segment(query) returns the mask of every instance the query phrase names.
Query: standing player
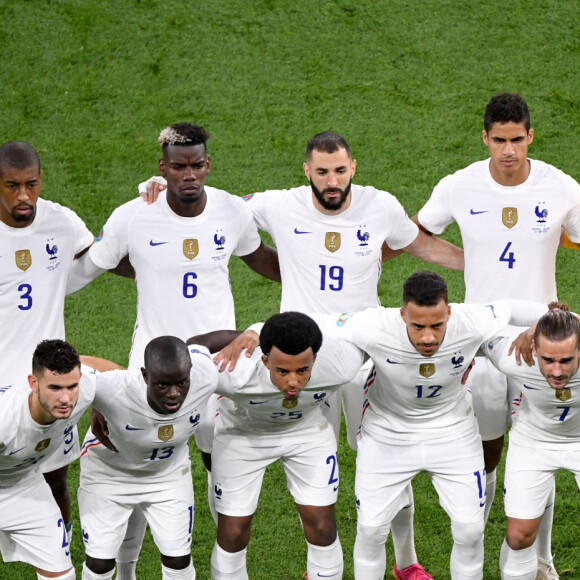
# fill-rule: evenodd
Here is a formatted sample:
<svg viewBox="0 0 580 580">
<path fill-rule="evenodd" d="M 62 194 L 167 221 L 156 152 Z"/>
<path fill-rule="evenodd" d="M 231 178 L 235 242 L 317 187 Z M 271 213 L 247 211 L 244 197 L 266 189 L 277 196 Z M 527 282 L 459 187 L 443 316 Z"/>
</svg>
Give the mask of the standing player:
<svg viewBox="0 0 580 580">
<path fill-rule="evenodd" d="M 95 389 L 95 376 L 89 373 L 81 374 L 81 364 L 77 353 L 72 346 L 61 340 L 45 340 L 38 345 L 32 356 L 32 374 L 28 376 L 28 384 L 11 384 L 0 389 L 0 510 L 2 514 L 0 526 L 0 548 L 4 562 L 23 561 L 35 566 L 39 580 L 54 578 L 74 580 L 75 572 L 71 562 L 69 541 L 64 520 L 49 487 L 39 471 L 40 467 L 71 444 L 74 427 L 93 400 Z"/>
<path fill-rule="evenodd" d="M 116 555 L 121 545 L 130 515 L 135 508 L 141 510 L 150 526 L 156 544 L 161 552 L 163 580 L 194 580 L 195 573 L 191 560 L 191 538 L 193 523 L 193 488 L 190 465 L 188 441 L 198 426 L 207 405 L 207 400 L 217 386 L 218 374 L 208 354 L 194 347 L 188 348 L 179 338 L 163 335 L 147 344 L 144 355 L 145 367 L 138 371 L 115 371 L 97 376 L 97 390 L 94 405 L 107 419 L 110 439 L 118 453 L 103 447 L 89 432 L 85 439 L 81 460 L 81 477 L 79 491 L 79 508 L 87 557 L 83 569 L 83 580 L 112 580 L 114 572 Z"/>
<path fill-rule="evenodd" d="M 546 303 L 556 299 L 555 260 L 562 229 L 566 230 L 572 242 L 580 242 L 580 186 L 572 178 L 550 165 L 527 157 L 528 146 L 532 143 L 534 135 L 527 105 L 519 95 L 504 93 L 492 98 L 485 109 L 483 139 L 489 150 L 490 158 L 473 164 L 445 178 L 436 186 L 430 199 L 415 218 L 424 231 L 440 234 L 454 220 L 459 225 L 465 251 L 465 268 L 466 302 L 483 304 L 499 298 L 519 298 Z M 500 460 L 509 414 L 506 378 L 484 359 L 478 359 L 471 376 L 474 407 L 483 441 L 486 466 L 486 518 L 495 494 L 496 467 Z M 539 539 L 538 549 L 542 559 L 551 562 L 550 531 L 554 503 L 551 498 L 545 524 L 547 528 Z M 550 565 L 547 578 L 558 578 L 555 569 Z"/>
<path fill-rule="evenodd" d="M 2 323 L 0 346 L 3 355 L 0 364 L 0 379 L 4 385 L 16 382 L 30 372 L 32 355 L 37 344 L 44 339 L 65 338 L 64 303 L 67 280 L 73 261 L 85 252 L 95 239 L 83 222 L 73 211 L 58 204 L 39 198 L 43 175 L 37 151 L 27 143 L 13 140 L 0 146 L 0 242 L 2 246 L 0 285 L 0 319 Z M 71 516 L 70 499 L 66 479 L 68 464 L 79 456 L 78 434 L 75 427 L 68 438 L 60 455 L 55 455 L 42 467 L 60 509 L 69 535 L 71 531 Z"/>
<path fill-rule="evenodd" d="M 505 509 L 507 517 L 507 533 L 501 550 L 500 563 L 502 580 L 535 580 L 538 567 L 538 558 L 534 541 L 539 529 L 542 515 L 553 489 L 556 470 L 563 468 L 572 471 L 580 483 L 580 423 L 577 416 L 580 406 L 580 377 L 578 371 L 580 363 L 580 322 L 576 316 L 565 310 L 563 305 L 558 304 L 540 319 L 535 329 L 533 351 L 537 362 L 536 366 L 517 365 L 513 357 L 506 356 L 511 336 L 500 336 L 486 344 L 486 353 L 500 370 L 524 384 L 516 421 L 510 432 L 505 475 Z"/>
</svg>

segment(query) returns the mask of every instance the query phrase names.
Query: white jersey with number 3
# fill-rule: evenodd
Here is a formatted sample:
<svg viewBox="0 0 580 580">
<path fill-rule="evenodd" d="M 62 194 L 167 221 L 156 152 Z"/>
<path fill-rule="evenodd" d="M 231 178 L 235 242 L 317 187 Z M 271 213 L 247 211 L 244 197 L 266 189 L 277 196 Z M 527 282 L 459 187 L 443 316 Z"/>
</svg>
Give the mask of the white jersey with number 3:
<svg viewBox="0 0 580 580">
<path fill-rule="evenodd" d="M 562 228 L 566 230 L 572 242 L 580 242 L 580 186 L 575 180 L 556 168 L 543 162 L 530 159 L 530 172 L 526 181 L 518 186 L 502 186 L 491 177 L 488 160 L 477 162 L 441 180 L 434 190 L 431 197 L 418 214 L 419 222 L 432 233 L 439 234 L 454 220 L 459 225 L 465 252 L 465 269 L 466 303 L 481 303 L 502 298 L 516 298 L 547 303 L 556 299 L 555 260 Z"/>
</svg>

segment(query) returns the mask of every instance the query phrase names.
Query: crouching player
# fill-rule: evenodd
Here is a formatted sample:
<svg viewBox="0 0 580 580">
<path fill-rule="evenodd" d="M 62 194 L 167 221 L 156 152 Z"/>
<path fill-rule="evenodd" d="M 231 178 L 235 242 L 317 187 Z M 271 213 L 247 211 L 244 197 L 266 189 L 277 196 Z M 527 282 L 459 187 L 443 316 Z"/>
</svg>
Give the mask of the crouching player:
<svg viewBox="0 0 580 580">
<path fill-rule="evenodd" d="M 9 385 L 0 389 L 0 548 L 4 562 L 21 561 L 34 565 L 39 579 L 54 578 L 61 580 L 72 580 L 76 577 L 71 561 L 69 544 L 63 518 L 49 487 L 42 475 L 41 468 L 48 459 L 55 460 L 55 454 L 71 452 L 73 442 L 73 429 L 92 401 L 95 393 L 95 375 L 89 372 L 81 373 L 81 364 L 78 353 L 71 345 L 61 340 L 45 340 L 38 344 L 32 357 L 32 374 L 28 376 L 28 383 Z"/>
<path fill-rule="evenodd" d="M 217 539 L 211 559 L 212 580 L 247 580 L 246 549 L 249 542 L 252 519 L 255 512 L 266 467 L 279 459 L 286 473 L 288 488 L 295 501 L 301 520 L 308 547 L 307 570 L 309 578 L 343 578 L 343 555 L 337 532 L 334 509 L 339 483 L 336 437 L 320 410 L 330 392 L 356 375 L 363 361 L 362 353 L 346 342 L 329 339 L 322 344 L 322 334 L 316 323 L 306 315 L 295 312 L 285 312 L 268 318 L 260 333 L 260 348 L 255 350 L 251 358 L 241 357 L 234 371 L 221 373 L 218 391 L 226 396 L 221 400 L 212 453 L 212 473 L 218 517 Z M 212 344 L 210 350 L 217 350 L 227 342 L 225 338 Z M 204 344 L 203 337 L 194 337 L 195 341 Z M 207 336 L 217 337 L 221 333 L 211 333 Z"/>
<path fill-rule="evenodd" d="M 81 474 L 78 498 L 83 537 L 87 556 L 83 568 L 82 580 L 111 580 L 114 574 L 115 558 L 123 540 L 128 520 L 134 509 L 141 509 L 148 522 L 155 542 L 161 553 L 163 580 L 195 580 L 195 572 L 191 559 L 191 545 L 194 501 L 188 442 L 200 422 L 208 399 L 217 386 L 218 372 L 204 348 L 189 347 L 177 337 L 163 336 L 152 340 L 144 351 L 144 367 L 139 371 L 115 371 L 98 375 L 94 406 L 107 420 L 110 441 L 117 452 L 104 447 L 89 430 L 84 442 L 81 457 Z"/>
<path fill-rule="evenodd" d="M 538 559 L 534 542 L 554 483 L 556 471 L 561 468 L 571 470 L 580 486 L 580 387 L 580 321 L 561 304 L 539 319 L 534 333 L 533 350 L 537 366 L 518 365 L 514 359 L 506 354 L 514 336 L 498 336 L 486 344 L 486 353 L 499 370 L 523 383 L 520 407 L 517 412 L 515 423 L 510 432 L 505 472 L 505 509 L 507 517 L 507 533 L 501 549 L 500 566 L 502 579 L 535 580 L 538 568 Z M 543 562 L 549 568 L 552 562 Z"/>
</svg>

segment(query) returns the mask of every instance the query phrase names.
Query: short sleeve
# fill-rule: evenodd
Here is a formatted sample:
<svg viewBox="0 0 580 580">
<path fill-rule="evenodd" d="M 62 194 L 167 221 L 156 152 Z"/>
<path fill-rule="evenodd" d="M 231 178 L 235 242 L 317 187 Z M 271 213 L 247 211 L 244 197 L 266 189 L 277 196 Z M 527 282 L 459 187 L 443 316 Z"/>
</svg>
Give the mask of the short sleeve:
<svg viewBox="0 0 580 580">
<path fill-rule="evenodd" d="M 419 212 L 418 217 L 419 223 L 430 232 L 436 234 L 441 234 L 447 226 L 454 222 L 453 211 L 452 204 L 450 202 L 453 183 L 453 174 L 442 179 L 434 189 L 430 198 Z"/>
</svg>

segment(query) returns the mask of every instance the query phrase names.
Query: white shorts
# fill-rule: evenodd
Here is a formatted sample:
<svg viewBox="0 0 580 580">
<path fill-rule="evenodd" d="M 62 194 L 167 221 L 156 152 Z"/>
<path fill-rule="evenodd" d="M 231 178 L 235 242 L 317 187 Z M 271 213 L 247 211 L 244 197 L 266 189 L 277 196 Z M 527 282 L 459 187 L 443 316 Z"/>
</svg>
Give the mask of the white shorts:
<svg viewBox="0 0 580 580">
<path fill-rule="evenodd" d="M 186 478 L 182 483 L 172 483 L 166 490 L 153 492 L 114 496 L 91 493 L 80 487 L 78 491 L 78 500 L 83 539 L 87 556 L 103 559 L 114 559 L 123 541 L 130 515 L 139 507 L 149 524 L 153 538 L 161 554 L 167 556 L 182 556 L 190 553 L 193 524 L 194 493 L 191 478 Z"/>
<path fill-rule="evenodd" d="M 479 425 L 479 432 L 483 441 L 496 439 L 504 435 L 509 424 L 509 415 L 507 377 L 493 366 L 487 357 L 476 357 L 476 362 L 469 376 L 467 386 L 470 390 L 472 395 L 474 412 Z"/>
<path fill-rule="evenodd" d="M 300 442 L 296 441 L 292 433 L 264 436 L 242 436 L 234 434 L 219 433 L 214 440 L 212 456 L 212 477 L 214 485 L 216 511 L 225 515 L 240 517 L 252 515 L 256 510 L 264 474 L 267 466 L 280 459 L 286 475 L 288 489 L 298 505 L 327 506 L 336 503 L 339 481 L 336 440 L 332 429 L 328 426 L 321 430 L 309 429 L 309 437 L 305 440 L 304 434 L 300 432 Z"/>
<path fill-rule="evenodd" d="M 51 572 L 65 572 L 72 567 L 70 552 L 65 526 L 59 509 L 45 480 L 40 476 L 32 479 L 29 483 L 23 482 L 8 488 L 0 488 L 0 549 L 4 562 L 20 561 L 28 563 L 37 568 Z"/>
<path fill-rule="evenodd" d="M 68 428 L 63 435 L 63 440 L 58 448 L 41 466 L 41 473 L 49 473 L 57 470 L 71 463 L 80 457 L 80 446 L 77 425 Z"/>
<path fill-rule="evenodd" d="M 378 440 L 363 430 L 359 437 L 356 465 L 355 491 L 359 525 L 376 526 L 389 524 L 406 502 L 405 488 L 420 471 L 430 472 L 432 482 L 439 496 L 440 504 L 452 520 L 461 523 L 473 523 L 483 518 L 485 502 L 485 480 L 483 454 L 480 437 L 474 426 L 473 433 L 460 436 L 455 435 L 426 441 Z"/>
<path fill-rule="evenodd" d="M 571 471 L 575 476 L 577 484 L 580 489 L 580 451 L 572 451 L 563 446 L 561 450 L 551 450 L 534 447 L 522 446 L 510 440 L 506 460 L 504 484 L 504 500 L 505 512 L 508 517 L 520 519 L 534 519 L 543 515 L 554 481 L 556 471 L 561 468 Z"/>
</svg>

